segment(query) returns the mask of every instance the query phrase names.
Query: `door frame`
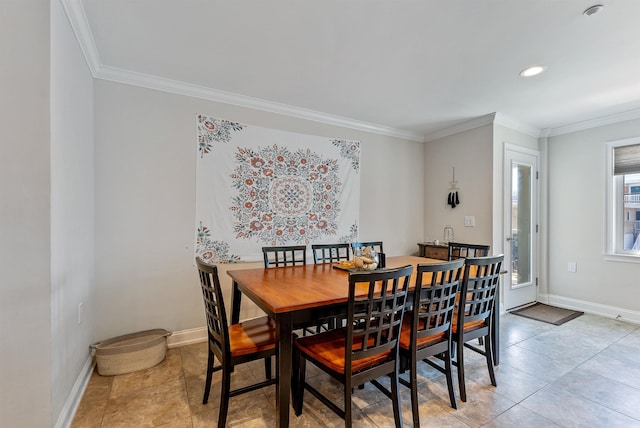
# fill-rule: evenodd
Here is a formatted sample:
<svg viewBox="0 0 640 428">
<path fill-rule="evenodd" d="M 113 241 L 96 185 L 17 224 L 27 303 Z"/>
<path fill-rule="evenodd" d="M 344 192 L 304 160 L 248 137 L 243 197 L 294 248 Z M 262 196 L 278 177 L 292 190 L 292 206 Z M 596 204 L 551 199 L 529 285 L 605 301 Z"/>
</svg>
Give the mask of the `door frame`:
<svg viewBox="0 0 640 428">
<path fill-rule="evenodd" d="M 540 237 L 540 179 L 539 175 L 541 156 L 540 151 L 512 144 L 505 143 L 503 157 L 503 229 L 502 234 L 504 253 L 504 266 L 508 273 L 503 276 L 503 310 L 507 311 L 533 303 L 538 300 L 539 273 L 540 265 L 539 261 Z M 533 205 L 532 210 L 532 248 L 531 257 L 532 261 L 531 272 L 531 285 L 527 285 L 516 288 L 515 290 L 530 286 L 534 287 L 534 294 L 525 300 L 534 299 L 528 302 L 524 302 L 513 305 L 513 298 L 507 297 L 511 290 L 511 265 L 512 259 L 510 238 L 512 234 L 511 229 L 511 214 L 512 202 L 511 187 L 512 167 L 511 158 L 518 155 L 529 156 L 535 158 L 535 164 L 532 173 L 532 201 Z"/>
</svg>

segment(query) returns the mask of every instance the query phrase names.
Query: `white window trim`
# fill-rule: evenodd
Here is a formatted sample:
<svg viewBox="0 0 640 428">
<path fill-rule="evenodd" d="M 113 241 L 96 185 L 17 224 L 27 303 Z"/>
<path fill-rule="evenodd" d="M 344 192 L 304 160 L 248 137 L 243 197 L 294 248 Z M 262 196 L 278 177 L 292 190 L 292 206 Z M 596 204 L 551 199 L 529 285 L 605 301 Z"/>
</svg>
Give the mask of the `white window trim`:
<svg viewBox="0 0 640 428">
<path fill-rule="evenodd" d="M 622 216 L 618 216 L 618 208 L 623 203 L 620 199 L 621 196 L 617 189 L 621 184 L 622 176 L 617 177 L 613 175 L 613 148 L 627 145 L 640 144 L 640 137 L 626 139 L 607 142 L 605 145 L 605 157 L 606 165 L 605 172 L 606 176 L 605 201 L 606 210 L 605 217 L 606 226 L 605 235 L 605 247 L 604 256 L 605 260 L 623 262 L 640 263 L 640 253 L 636 252 L 624 252 L 621 248 L 620 238 L 616 232 L 621 227 Z"/>
</svg>

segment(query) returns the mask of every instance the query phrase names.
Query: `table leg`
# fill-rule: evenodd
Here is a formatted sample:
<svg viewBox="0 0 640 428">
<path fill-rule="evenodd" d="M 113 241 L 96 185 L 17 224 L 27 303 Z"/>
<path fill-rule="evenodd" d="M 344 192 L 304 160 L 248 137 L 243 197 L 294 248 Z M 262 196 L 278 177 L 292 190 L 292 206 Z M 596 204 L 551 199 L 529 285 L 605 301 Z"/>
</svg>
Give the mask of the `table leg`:
<svg viewBox="0 0 640 428">
<path fill-rule="evenodd" d="M 232 292 L 232 307 L 231 324 L 235 324 L 239 323 L 242 292 L 239 290 L 238 285 L 235 281 L 233 281 Z"/>
<path fill-rule="evenodd" d="M 279 342 L 279 355 L 277 369 L 276 373 L 278 377 L 278 381 L 276 391 L 276 427 L 288 427 L 289 423 L 292 371 L 292 330 L 293 332 L 292 318 L 290 313 L 281 313 L 276 316 L 276 321 L 280 335 Z"/>
</svg>

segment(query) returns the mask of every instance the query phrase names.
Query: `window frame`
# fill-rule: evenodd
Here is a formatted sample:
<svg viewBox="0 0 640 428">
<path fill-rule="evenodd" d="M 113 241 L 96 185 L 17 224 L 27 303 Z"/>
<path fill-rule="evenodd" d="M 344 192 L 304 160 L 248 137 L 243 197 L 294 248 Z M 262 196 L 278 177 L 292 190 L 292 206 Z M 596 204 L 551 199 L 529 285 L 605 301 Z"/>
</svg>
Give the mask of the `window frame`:
<svg viewBox="0 0 640 428">
<path fill-rule="evenodd" d="M 640 263 L 640 250 L 624 250 L 624 175 L 615 176 L 613 173 L 614 165 L 614 148 L 631 145 L 636 145 L 640 144 L 640 137 L 636 137 L 625 139 L 612 141 L 605 143 L 606 177 L 606 186 L 605 191 L 606 203 L 605 258 L 606 260 Z"/>
</svg>

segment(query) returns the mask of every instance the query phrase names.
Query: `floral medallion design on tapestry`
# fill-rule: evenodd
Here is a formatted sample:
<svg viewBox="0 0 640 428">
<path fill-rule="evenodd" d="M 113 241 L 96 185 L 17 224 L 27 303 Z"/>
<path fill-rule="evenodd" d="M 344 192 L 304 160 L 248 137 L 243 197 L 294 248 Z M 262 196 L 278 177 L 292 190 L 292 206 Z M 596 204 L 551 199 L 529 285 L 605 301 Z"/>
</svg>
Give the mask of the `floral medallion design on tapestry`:
<svg viewBox="0 0 640 428">
<path fill-rule="evenodd" d="M 339 180 L 337 159 L 324 158 L 310 150 L 291 151 L 285 147 L 275 146 L 255 149 L 239 148 L 236 154 L 236 166 L 232 175 L 233 185 L 238 191 L 231 209 L 236 220 L 234 230 L 238 238 L 255 238 L 266 245 L 294 245 L 302 242 L 308 243 L 322 236 L 336 235 L 338 229 L 337 220 L 341 209 L 339 199 L 342 185 Z"/>
<path fill-rule="evenodd" d="M 341 242 L 352 242 L 357 240 L 360 176 L 360 143 L 355 141 L 331 139 L 252 126 L 199 114 L 196 116 L 198 153 L 196 173 L 196 226 L 195 255 L 212 262 L 225 263 L 261 260 L 261 246 Z"/>
</svg>

